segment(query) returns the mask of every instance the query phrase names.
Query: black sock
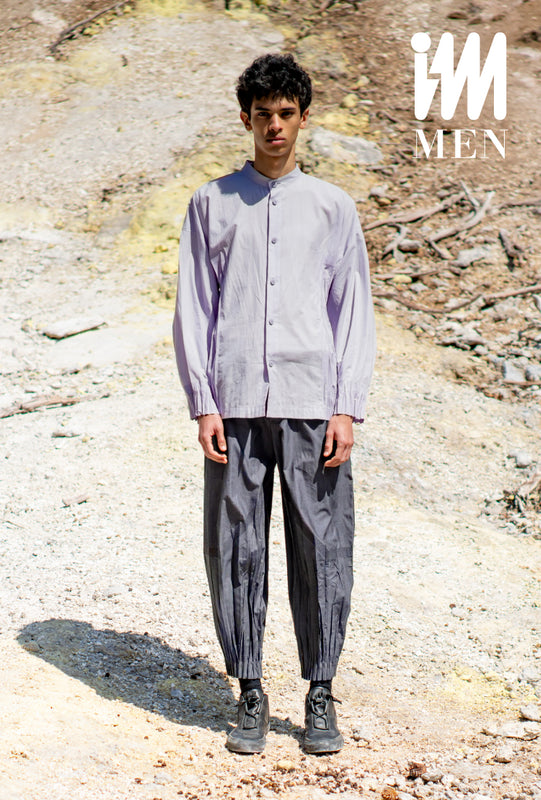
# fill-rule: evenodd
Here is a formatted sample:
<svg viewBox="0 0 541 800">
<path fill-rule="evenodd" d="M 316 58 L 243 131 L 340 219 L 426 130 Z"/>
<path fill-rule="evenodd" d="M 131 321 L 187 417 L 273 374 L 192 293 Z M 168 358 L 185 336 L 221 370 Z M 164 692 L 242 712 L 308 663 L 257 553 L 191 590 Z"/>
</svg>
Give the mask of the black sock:
<svg viewBox="0 0 541 800">
<path fill-rule="evenodd" d="M 330 692 L 332 692 L 332 679 L 328 680 L 312 680 L 310 683 L 310 691 L 316 687 L 321 687 L 325 688 Z"/>
<path fill-rule="evenodd" d="M 246 679 L 240 678 L 239 681 L 241 694 L 251 689 L 257 689 L 262 690 L 261 679 L 257 678 L 258 679 Z"/>
</svg>

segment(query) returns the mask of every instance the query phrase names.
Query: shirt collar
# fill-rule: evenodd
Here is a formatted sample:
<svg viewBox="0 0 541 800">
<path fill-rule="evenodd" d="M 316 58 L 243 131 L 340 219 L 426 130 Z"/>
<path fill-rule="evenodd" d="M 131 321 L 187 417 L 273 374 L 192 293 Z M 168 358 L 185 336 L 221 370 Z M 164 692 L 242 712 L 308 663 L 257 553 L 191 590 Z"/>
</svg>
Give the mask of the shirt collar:
<svg viewBox="0 0 541 800">
<path fill-rule="evenodd" d="M 286 174 L 277 178 L 271 178 L 264 175 L 256 170 L 253 165 L 253 163 L 247 159 L 241 171 L 245 176 L 257 183 L 264 186 L 287 183 L 295 179 L 302 174 L 300 168 L 296 165 L 294 169 Z"/>
</svg>

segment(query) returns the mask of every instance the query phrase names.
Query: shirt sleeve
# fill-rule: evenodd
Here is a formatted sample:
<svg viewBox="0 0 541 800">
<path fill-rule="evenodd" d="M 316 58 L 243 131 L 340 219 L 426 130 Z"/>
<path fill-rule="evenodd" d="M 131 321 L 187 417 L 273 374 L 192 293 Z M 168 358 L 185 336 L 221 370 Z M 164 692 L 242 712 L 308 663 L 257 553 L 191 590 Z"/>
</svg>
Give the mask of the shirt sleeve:
<svg viewBox="0 0 541 800">
<path fill-rule="evenodd" d="M 355 422 L 364 422 L 369 387 L 374 368 L 376 349 L 375 320 L 371 293 L 368 257 L 364 237 L 353 200 L 348 197 L 336 267 L 329 291 L 327 309 L 333 333 L 337 363 L 337 393 L 333 414 L 350 414 Z"/>
<path fill-rule="evenodd" d="M 191 418 L 194 419 L 201 415 L 219 412 L 209 381 L 207 369 L 219 298 L 219 285 L 209 255 L 204 223 L 199 212 L 196 193 L 190 201 L 181 233 L 179 247 L 179 261 L 176 303 L 173 325 L 173 339 L 179 376 L 187 398 Z"/>
</svg>

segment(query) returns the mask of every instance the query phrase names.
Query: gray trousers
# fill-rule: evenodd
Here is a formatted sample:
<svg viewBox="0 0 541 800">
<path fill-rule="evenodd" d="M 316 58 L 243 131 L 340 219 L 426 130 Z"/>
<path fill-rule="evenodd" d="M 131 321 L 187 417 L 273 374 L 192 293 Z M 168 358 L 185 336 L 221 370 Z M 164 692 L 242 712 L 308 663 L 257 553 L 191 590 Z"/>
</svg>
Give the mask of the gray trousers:
<svg viewBox="0 0 541 800">
<path fill-rule="evenodd" d="M 262 650 L 268 595 L 268 548 L 274 469 L 278 465 L 282 497 L 287 563 L 289 596 L 303 679 L 328 680 L 334 676 L 344 640 L 353 580 L 352 558 L 354 529 L 353 481 L 350 460 L 336 467 L 323 468 L 323 451 L 327 420 L 262 418 L 224 418 L 228 463 L 220 464 L 205 457 L 204 520 L 204 553 L 216 630 L 224 654 L 227 673 L 238 678 L 257 678 L 262 676 Z"/>
</svg>

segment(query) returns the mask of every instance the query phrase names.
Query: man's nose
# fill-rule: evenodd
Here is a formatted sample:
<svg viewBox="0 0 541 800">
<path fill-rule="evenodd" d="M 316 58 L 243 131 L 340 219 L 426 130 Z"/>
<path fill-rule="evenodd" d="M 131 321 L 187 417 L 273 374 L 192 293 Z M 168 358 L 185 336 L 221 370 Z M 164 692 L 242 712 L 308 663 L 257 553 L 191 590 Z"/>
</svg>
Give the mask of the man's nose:
<svg viewBox="0 0 541 800">
<path fill-rule="evenodd" d="M 280 118 L 278 114 L 275 114 L 270 117 L 269 127 L 274 130 L 279 129 L 281 126 L 281 122 Z"/>
</svg>

